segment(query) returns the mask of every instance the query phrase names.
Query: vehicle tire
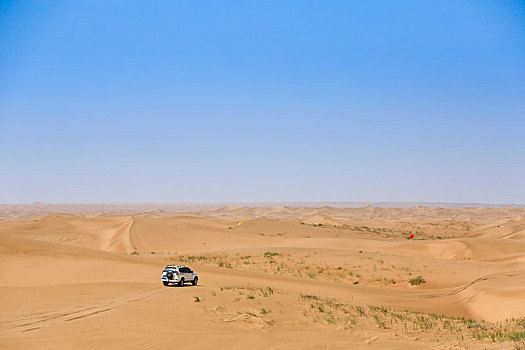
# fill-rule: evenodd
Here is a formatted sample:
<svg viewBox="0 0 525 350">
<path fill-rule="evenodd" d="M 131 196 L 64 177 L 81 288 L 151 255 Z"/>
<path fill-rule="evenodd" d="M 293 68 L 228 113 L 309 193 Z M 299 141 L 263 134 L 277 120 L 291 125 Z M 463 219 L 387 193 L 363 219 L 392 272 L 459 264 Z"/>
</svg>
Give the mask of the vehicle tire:
<svg viewBox="0 0 525 350">
<path fill-rule="evenodd" d="M 192 280 L 192 285 L 194 285 L 194 286 L 198 284 L 198 277 L 195 277 L 193 281 Z"/>
<path fill-rule="evenodd" d="M 184 287 L 184 278 L 181 278 L 178 284 L 178 286 L 182 287 L 183 285 Z"/>
<path fill-rule="evenodd" d="M 163 285 L 166 286 L 170 285 L 169 284 L 169 282 L 167 282 L 163 281 Z"/>
</svg>

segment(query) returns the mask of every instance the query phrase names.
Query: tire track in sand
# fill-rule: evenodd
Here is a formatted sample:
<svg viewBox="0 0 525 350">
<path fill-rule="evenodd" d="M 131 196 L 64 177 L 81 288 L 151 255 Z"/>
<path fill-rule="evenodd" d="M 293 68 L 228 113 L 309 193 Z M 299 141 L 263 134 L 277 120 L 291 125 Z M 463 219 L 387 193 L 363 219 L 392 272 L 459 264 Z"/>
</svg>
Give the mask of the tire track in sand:
<svg viewBox="0 0 525 350">
<path fill-rule="evenodd" d="M 23 332 L 27 332 L 35 330 L 58 323 L 65 322 L 69 322 L 103 313 L 124 305 L 140 301 L 151 297 L 164 291 L 165 290 L 157 288 L 150 290 L 109 300 L 88 304 L 78 305 L 57 310 L 44 311 L 35 313 L 35 312 L 16 315 L 4 318 L 0 322 L 0 335 L 9 333 L 14 331 Z"/>
</svg>

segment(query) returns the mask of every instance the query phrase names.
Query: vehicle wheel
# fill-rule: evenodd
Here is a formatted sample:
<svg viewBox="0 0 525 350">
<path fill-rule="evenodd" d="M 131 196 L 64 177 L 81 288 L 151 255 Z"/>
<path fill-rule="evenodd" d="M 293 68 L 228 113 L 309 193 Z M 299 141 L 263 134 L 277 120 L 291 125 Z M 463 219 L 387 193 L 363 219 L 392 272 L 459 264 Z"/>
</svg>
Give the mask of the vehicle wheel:
<svg viewBox="0 0 525 350">
<path fill-rule="evenodd" d="M 163 281 L 163 285 L 166 286 L 170 285 L 169 284 L 169 282 L 167 282 Z"/>
<path fill-rule="evenodd" d="M 181 278 L 181 279 L 178 284 L 180 287 L 184 286 L 184 278 Z"/>
<path fill-rule="evenodd" d="M 198 279 L 196 276 L 192 282 L 193 285 L 197 285 L 198 283 Z"/>
</svg>

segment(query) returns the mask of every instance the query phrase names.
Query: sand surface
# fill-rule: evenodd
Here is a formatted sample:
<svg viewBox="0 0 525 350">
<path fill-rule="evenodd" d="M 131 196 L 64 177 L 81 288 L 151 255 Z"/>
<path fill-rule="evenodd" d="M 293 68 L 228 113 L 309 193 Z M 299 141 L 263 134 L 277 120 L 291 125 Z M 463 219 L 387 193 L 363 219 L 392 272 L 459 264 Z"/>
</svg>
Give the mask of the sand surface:
<svg viewBox="0 0 525 350">
<path fill-rule="evenodd" d="M 359 208 L 297 208 L 273 206 L 269 207 L 222 207 L 175 214 L 159 210 L 129 214 L 121 212 L 116 215 L 101 210 L 89 217 L 82 213 L 12 216 L 0 221 L 0 348 L 5 349 L 145 349 L 159 349 L 186 346 L 205 349 L 517 349 L 525 345 L 525 208 L 508 207 L 492 208 L 379 208 L 370 206 Z M 186 264 L 199 273 L 199 286 L 163 287 L 159 277 L 165 264 Z"/>
</svg>

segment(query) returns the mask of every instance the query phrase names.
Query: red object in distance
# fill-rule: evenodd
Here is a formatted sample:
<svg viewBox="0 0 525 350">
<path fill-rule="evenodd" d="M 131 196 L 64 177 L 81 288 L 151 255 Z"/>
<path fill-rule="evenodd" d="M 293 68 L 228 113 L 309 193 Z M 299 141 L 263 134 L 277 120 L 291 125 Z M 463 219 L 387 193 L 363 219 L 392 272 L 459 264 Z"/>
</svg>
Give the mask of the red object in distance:
<svg viewBox="0 0 525 350">
<path fill-rule="evenodd" d="M 412 233 L 409 237 L 409 239 L 415 238 L 414 237 L 414 236 Z"/>
</svg>

